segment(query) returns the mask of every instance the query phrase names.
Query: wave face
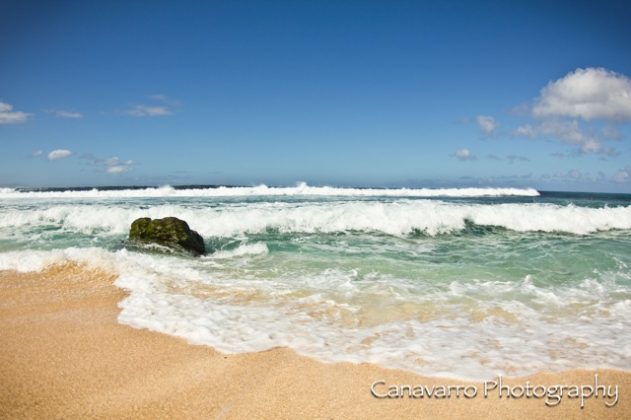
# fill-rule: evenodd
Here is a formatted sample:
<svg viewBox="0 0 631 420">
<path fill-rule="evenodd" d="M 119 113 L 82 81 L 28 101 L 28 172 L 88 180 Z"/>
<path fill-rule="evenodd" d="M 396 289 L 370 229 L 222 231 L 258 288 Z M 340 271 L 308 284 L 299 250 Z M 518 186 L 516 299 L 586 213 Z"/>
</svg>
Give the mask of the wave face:
<svg viewBox="0 0 631 420">
<path fill-rule="evenodd" d="M 264 350 L 285 345 L 301 353 L 327 361 L 369 362 L 424 374 L 479 380 L 498 375 L 524 375 L 543 370 L 607 368 L 629 369 L 631 362 L 631 201 L 626 198 L 543 196 L 471 197 L 333 196 L 272 196 L 226 198 L 221 196 L 145 197 L 114 196 L 107 199 L 43 197 L 0 198 L 0 270 L 41 271 L 53 265 L 74 262 L 117 274 L 116 285 L 131 293 L 121 303 L 120 323 L 166 333 L 232 353 Z M 210 254 L 200 258 L 162 253 L 155 249 L 126 249 L 123 242 L 132 221 L 139 216 L 162 217 L 173 215 L 184 219 L 205 237 Z"/>
<path fill-rule="evenodd" d="M 539 196 L 538 190 L 528 188 L 524 189 L 514 188 L 471 188 L 417 189 L 401 188 L 395 189 L 355 188 L 344 188 L 324 186 L 320 187 L 310 186 L 304 183 L 300 183 L 294 187 L 270 187 L 263 185 L 252 187 L 230 187 L 222 186 L 214 188 L 190 188 L 178 189 L 168 186 L 156 188 L 104 190 L 95 189 L 87 190 L 44 191 L 23 191 L 7 188 L 0 188 L 0 199 L 17 198 L 139 198 L 164 197 L 229 197 L 252 196 L 319 196 L 378 197 L 488 197 L 511 196 Z"/>
</svg>

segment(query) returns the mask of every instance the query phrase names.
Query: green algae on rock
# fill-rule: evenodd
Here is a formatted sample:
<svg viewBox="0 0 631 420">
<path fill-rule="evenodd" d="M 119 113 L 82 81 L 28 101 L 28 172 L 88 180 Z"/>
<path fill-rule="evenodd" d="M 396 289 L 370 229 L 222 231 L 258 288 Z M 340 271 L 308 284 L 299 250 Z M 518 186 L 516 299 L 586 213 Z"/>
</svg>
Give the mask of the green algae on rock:
<svg viewBox="0 0 631 420">
<path fill-rule="evenodd" d="M 160 219 L 153 219 L 146 217 L 135 220 L 132 224 L 129 233 L 129 240 L 142 243 L 153 243 L 177 250 L 183 250 L 191 253 L 196 256 L 205 254 L 205 247 L 203 238 L 195 231 L 191 230 L 186 222 L 175 217 L 168 217 Z"/>
</svg>

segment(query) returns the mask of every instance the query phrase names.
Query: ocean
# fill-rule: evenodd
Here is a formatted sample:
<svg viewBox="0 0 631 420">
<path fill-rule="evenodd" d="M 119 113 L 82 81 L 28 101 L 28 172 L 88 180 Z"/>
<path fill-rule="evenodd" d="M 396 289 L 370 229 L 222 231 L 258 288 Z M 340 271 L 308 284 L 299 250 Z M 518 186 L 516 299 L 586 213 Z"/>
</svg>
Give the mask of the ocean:
<svg viewBox="0 0 631 420">
<path fill-rule="evenodd" d="M 29 190 L 0 188 L 0 270 L 41 271 L 55 264 L 72 263 L 116 273 L 116 285 L 130 293 L 120 304 L 119 323 L 173 335 L 229 353 L 260 351 L 283 345 L 322 361 L 368 362 L 428 375 L 477 380 L 503 375 L 519 375 L 576 368 L 631 368 L 631 195 L 541 192 L 532 189 L 496 188 L 428 189 L 369 189 L 317 187 L 300 184 L 295 187 L 185 187 Z M 200 258 L 131 246 L 125 242 L 131 222 L 138 217 L 160 218 L 168 216 L 180 217 L 204 237 L 209 254 Z"/>
</svg>

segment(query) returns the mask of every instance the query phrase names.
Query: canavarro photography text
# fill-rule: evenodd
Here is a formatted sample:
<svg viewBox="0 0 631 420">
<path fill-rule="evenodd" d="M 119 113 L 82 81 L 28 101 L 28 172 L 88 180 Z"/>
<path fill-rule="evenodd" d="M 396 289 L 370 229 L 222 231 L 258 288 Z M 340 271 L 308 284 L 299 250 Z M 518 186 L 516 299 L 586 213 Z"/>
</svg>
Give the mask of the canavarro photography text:
<svg viewBox="0 0 631 420">
<path fill-rule="evenodd" d="M 528 381 L 522 384 L 505 384 L 501 375 L 492 380 L 484 381 L 481 386 L 475 384 L 459 385 L 388 384 L 383 380 L 378 380 L 372 383 L 370 390 L 373 397 L 381 399 L 399 399 L 403 398 L 424 399 L 443 399 L 458 398 L 473 399 L 479 396 L 486 398 L 494 397 L 498 398 L 515 399 L 525 398 L 530 399 L 542 399 L 546 406 L 553 407 L 559 405 L 565 397 L 569 400 L 578 400 L 580 408 L 584 408 L 587 400 L 591 398 L 604 400 L 604 404 L 608 407 L 613 407 L 619 402 L 619 385 L 600 384 L 598 374 L 594 374 L 594 381 L 589 384 L 559 384 L 551 385 L 533 384 Z"/>
</svg>

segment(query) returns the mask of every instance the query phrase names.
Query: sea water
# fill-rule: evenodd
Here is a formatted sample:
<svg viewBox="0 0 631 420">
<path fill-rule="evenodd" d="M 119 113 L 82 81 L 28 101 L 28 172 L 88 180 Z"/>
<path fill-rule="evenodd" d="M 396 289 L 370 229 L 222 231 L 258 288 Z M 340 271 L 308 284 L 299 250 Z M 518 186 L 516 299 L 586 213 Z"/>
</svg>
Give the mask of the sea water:
<svg viewBox="0 0 631 420">
<path fill-rule="evenodd" d="M 282 345 L 323 361 L 365 362 L 427 374 L 478 380 L 501 375 L 518 375 L 575 368 L 631 368 L 631 196 L 541 192 L 531 189 L 364 189 L 300 186 L 293 187 L 141 188 L 30 190 L 0 189 L 0 270 L 41 271 L 52 265 L 71 262 L 116 273 L 116 284 L 130 293 L 120 304 L 119 323 L 185 338 L 192 343 L 209 345 L 228 353 L 259 351 Z M 132 247 L 125 242 L 131 222 L 137 217 L 167 217 L 180 217 L 204 237 L 209 254 L 199 258 Z"/>
</svg>

